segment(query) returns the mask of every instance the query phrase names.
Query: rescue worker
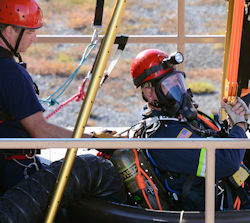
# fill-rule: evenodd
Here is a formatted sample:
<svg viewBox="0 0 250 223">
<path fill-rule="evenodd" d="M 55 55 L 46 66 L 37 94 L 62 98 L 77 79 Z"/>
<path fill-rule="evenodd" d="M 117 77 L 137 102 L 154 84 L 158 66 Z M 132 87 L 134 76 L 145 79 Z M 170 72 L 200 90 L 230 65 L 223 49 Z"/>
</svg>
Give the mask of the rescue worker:
<svg viewBox="0 0 250 223">
<path fill-rule="evenodd" d="M 29 48 L 31 44 L 37 40 L 36 32 L 42 25 L 42 13 L 41 9 L 35 0 L 1 0 L 0 3 L 0 91 L 0 138 L 72 138 L 72 131 L 68 130 L 47 122 L 43 115 L 44 109 L 40 103 L 36 94 L 38 91 L 37 87 L 33 82 L 31 77 L 27 71 L 20 54 L 24 52 Z M 0 150 L 0 195 L 4 193 L 10 188 L 14 186 L 23 179 L 28 177 L 41 167 L 41 163 L 36 155 L 37 151 L 32 149 L 27 149 L 7 150 Z M 92 163 L 97 159 L 93 156 L 93 160 L 87 157 L 86 164 Z M 105 171 L 104 163 L 97 167 Z M 83 137 L 91 137 L 90 135 L 84 134 Z M 16 62 L 14 58 L 18 58 L 19 62 Z M 106 178 L 111 182 L 113 180 Z"/>
<path fill-rule="evenodd" d="M 221 106 L 225 108 L 231 119 L 232 125 L 228 135 L 224 132 L 215 128 L 221 128 L 218 123 L 212 120 L 211 121 L 215 129 L 208 128 L 207 124 L 198 119 L 199 114 L 197 107 L 192 99 L 191 89 L 187 89 L 185 82 L 185 73 L 177 70 L 174 65 L 176 61 L 172 63 L 170 57 L 163 51 L 156 49 L 148 49 L 139 53 L 134 59 L 131 66 L 131 74 L 134 84 L 137 88 L 141 86 L 142 97 L 147 103 L 143 110 L 143 121 L 149 118 L 158 117 L 158 121 L 145 127 L 136 137 L 149 138 L 190 138 L 213 137 L 246 138 L 247 122 L 244 115 L 249 114 L 249 110 L 242 100 L 238 99 L 234 106 L 229 105 L 225 99 L 222 101 Z M 204 210 L 204 181 L 206 173 L 206 151 L 204 147 L 199 150 L 191 149 L 183 149 L 179 150 L 169 149 L 151 149 L 147 150 L 147 155 L 159 172 L 161 176 L 161 180 L 168 190 L 175 194 L 174 199 L 173 209 L 178 210 Z M 245 153 L 245 149 L 218 149 L 216 152 L 216 178 L 217 184 L 222 179 L 226 179 L 234 175 L 239 169 Z M 225 198 L 226 202 L 222 198 L 217 205 L 217 209 L 221 209 L 220 205 L 224 201 L 224 208 L 231 208 L 233 204 Z"/>
</svg>

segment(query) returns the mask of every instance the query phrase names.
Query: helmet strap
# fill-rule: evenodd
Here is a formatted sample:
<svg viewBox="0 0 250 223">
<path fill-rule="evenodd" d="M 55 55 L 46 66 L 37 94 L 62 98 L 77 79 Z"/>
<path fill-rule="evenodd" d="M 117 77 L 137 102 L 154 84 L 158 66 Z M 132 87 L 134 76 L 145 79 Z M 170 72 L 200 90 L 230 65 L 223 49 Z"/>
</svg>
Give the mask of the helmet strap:
<svg viewBox="0 0 250 223">
<path fill-rule="evenodd" d="M 151 102 L 148 102 L 143 93 L 142 91 L 142 97 L 144 100 L 146 102 L 150 105 L 156 108 L 158 108 L 163 109 L 163 105 L 159 102 L 155 100 Z"/>
<path fill-rule="evenodd" d="M 14 51 L 14 55 L 18 57 L 20 65 L 21 64 L 23 63 L 20 53 L 17 52 L 18 48 L 20 44 L 20 42 L 23 36 L 25 29 L 21 29 L 21 30 L 17 39 L 16 44 Z"/>
<path fill-rule="evenodd" d="M 19 59 L 19 63 L 22 64 L 23 64 L 23 63 L 20 53 L 17 52 L 17 50 L 19 46 L 21 40 L 24 32 L 25 30 L 26 29 L 21 29 L 21 30 L 17 39 L 16 45 L 15 46 L 15 50 L 6 39 L 0 31 L 0 36 L 6 45 L 10 50 L 13 54 L 15 56 Z"/>
</svg>

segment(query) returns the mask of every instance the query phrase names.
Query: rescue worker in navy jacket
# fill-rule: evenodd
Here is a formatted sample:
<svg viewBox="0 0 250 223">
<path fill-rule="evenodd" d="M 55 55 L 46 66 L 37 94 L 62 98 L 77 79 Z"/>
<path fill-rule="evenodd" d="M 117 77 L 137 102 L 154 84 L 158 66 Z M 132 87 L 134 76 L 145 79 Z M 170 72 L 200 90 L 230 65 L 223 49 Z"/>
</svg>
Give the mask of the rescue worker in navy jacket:
<svg viewBox="0 0 250 223">
<path fill-rule="evenodd" d="M 22 60 L 20 53 L 25 52 L 36 39 L 37 41 L 36 32 L 42 25 L 42 13 L 40 8 L 35 0 L 1 0 L 0 3 L 0 90 L 0 138 L 72 138 L 72 131 L 68 130 L 47 122 L 43 115 L 44 108 L 41 105 L 37 97 L 38 90 L 36 85 L 33 82 Z M 36 150 L 25 150 L 20 149 L 16 150 L 0 150 L 0 194 L 17 183 L 25 177 L 39 168 L 41 164 L 35 154 Z M 14 60 L 15 56 L 19 61 L 18 63 Z M 84 134 L 84 137 L 90 137 L 90 135 Z"/>
<path fill-rule="evenodd" d="M 134 59 L 131 66 L 131 76 L 136 87 L 141 87 L 142 95 L 147 104 L 144 108 L 143 119 L 154 117 L 159 117 L 159 121 L 149 126 L 143 131 L 145 134 L 139 137 L 160 138 L 197 138 L 213 136 L 218 137 L 222 137 L 214 130 L 198 129 L 204 125 L 199 124 L 197 117 L 199 114 L 191 96 L 190 90 L 187 89 L 184 79 L 186 73 L 177 71 L 166 53 L 157 49 L 149 49 L 141 52 Z M 161 174 L 167 177 L 164 183 L 167 188 L 178 196 L 178 204 L 176 208 L 182 210 L 204 210 L 204 180 L 206 173 L 206 151 L 204 147 L 200 150 L 190 149 L 175 150 L 167 149 L 168 150 L 156 149 L 148 150 L 148 156 Z M 226 178 L 231 176 L 239 169 L 245 153 L 245 149 L 218 149 L 216 152 L 216 180 Z M 247 138 L 245 131 L 247 130 L 247 122 L 244 115 L 249 114 L 249 110 L 242 100 L 238 98 L 234 106 L 229 105 L 226 100 L 223 100 L 221 106 L 225 108 L 231 119 L 232 127 L 227 137 L 230 138 Z"/>
</svg>

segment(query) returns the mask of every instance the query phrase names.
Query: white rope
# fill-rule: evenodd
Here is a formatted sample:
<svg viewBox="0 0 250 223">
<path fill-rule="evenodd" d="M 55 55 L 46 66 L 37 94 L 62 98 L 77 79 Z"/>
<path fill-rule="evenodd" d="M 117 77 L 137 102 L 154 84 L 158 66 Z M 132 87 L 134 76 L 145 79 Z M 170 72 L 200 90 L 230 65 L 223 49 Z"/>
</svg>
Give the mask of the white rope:
<svg viewBox="0 0 250 223">
<path fill-rule="evenodd" d="M 26 180 L 29 176 L 28 171 L 28 169 L 34 167 L 37 172 L 39 169 L 38 165 L 37 165 L 35 157 L 30 158 L 33 159 L 33 162 L 28 165 L 26 165 L 20 162 L 14 158 L 11 159 L 19 165 L 23 166 L 24 168 L 24 177 Z"/>
<path fill-rule="evenodd" d="M 180 214 L 180 218 L 179 223 L 182 223 L 183 222 L 184 210 L 182 210 Z"/>
</svg>

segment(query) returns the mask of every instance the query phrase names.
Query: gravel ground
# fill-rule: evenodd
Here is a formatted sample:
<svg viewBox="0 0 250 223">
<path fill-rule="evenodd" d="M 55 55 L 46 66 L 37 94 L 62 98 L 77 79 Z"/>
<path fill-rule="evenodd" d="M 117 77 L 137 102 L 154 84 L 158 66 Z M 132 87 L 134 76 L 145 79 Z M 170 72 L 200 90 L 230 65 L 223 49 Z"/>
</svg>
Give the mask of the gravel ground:
<svg viewBox="0 0 250 223">
<path fill-rule="evenodd" d="M 128 65 L 128 72 L 121 78 L 114 77 L 107 81 L 98 92 L 87 125 L 105 127 L 111 127 L 130 126 L 140 120 L 140 115 L 141 109 L 144 103 L 139 92 L 135 90 L 129 75 L 130 68 Z M 219 23 L 226 15 L 226 9 L 225 4 L 217 5 L 206 4 L 194 5 L 192 4 L 198 0 L 187 0 L 186 9 L 186 21 L 187 19 L 186 30 L 188 34 L 207 34 L 214 32 L 215 26 L 208 27 L 206 22 L 216 17 Z M 221 68 L 223 61 L 223 52 L 215 50 L 211 44 L 187 44 L 185 50 L 185 68 L 191 69 L 198 68 L 202 69 L 213 68 Z M 64 108 L 50 119 L 49 121 L 65 127 L 74 127 L 82 103 L 72 102 Z M 218 111 L 219 100 L 220 96 L 220 83 L 216 82 L 212 82 L 215 87 L 215 93 L 207 95 L 195 95 L 194 99 L 199 105 L 200 110 L 207 113 Z M 47 76 L 42 76 L 34 75 L 33 79 L 39 86 L 42 98 L 48 95 L 59 87 L 66 79 L 65 77 Z M 143 0 L 144 8 L 139 4 L 129 8 L 136 18 L 147 16 L 147 17 L 158 18 L 158 21 L 162 21 L 157 10 L 164 10 L 159 8 L 145 7 L 148 5 L 153 5 L 157 3 L 153 0 Z M 60 99 L 59 102 L 61 103 L 76 93 L 81 81 L 77 80 L 72 82 L 70 90 L 67 90 Z M 131 61 L 134 56 L 143 48 L 132 44 L 127 46 L 123 56 Z M 144 46 L 144 48 L 157 48 L 172 52 L 176 50 L 174 44 L 163 45 L 155 44 Z M 168 12 L 177 9 L 177 1 L 167 0 L 159 0 L 157 4 L 163 4 L 168 6 Z M 160 29 L 150 26 L 150 28 L 144 27 L 143 34 L 163 34 Z M 46 115 L 55 110 L 57 106 L 50 106 L 44 105 L 46 109 Z M 113 72 L 119 71 L 119 63 Z M 66 30 L 63 26 L 57 26 Z M 212 81 L 204 79 L 206 81 Z"/>
</svg>

